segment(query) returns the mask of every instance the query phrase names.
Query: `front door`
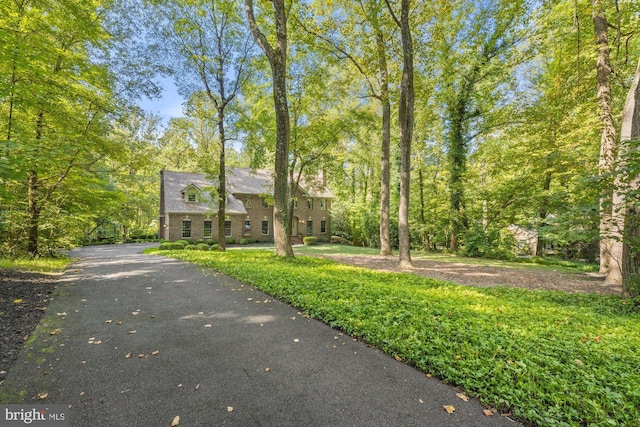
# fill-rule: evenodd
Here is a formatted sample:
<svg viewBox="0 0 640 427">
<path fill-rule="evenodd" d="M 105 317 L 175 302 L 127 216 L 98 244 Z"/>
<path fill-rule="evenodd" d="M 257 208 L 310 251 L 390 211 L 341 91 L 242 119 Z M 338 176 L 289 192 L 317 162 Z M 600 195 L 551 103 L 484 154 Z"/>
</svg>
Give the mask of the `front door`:
<svg viewBox="0 0 640 427">
<path fill-rule="evenodd" d="M 291 235 L 294 237 L 298 236 L 298 226 L 299 218 L 295 216 L 293 217 L 292 226 L 292 231 Z"/>
</svg>

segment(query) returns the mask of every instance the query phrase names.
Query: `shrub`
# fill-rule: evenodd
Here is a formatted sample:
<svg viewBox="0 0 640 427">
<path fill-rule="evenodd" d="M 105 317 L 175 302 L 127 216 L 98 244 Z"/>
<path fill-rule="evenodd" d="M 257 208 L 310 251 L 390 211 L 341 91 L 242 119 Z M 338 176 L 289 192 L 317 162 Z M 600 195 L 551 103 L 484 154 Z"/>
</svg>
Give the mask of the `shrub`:
<svg viewBox="0 0 640 427">
<path fill-rule="evenodd" d="M 216 244 L 213 244 L 210 248 L 210 250 L 214 251 L 218 251 L 219 250 L 219 246 L 216 242 Z"/>
<path fill-rule="evenodd" d="M 185 244 L 184 246 L 181 242 L 164 242 L 159 245 L 159 249 L 162 250 L 181 250 L 185 248 Z"/>
<path fill-rule="evenodd" d="M 191 244 L 188 245 L 184 246 L 184 250 L 196 250 L 198 246 Z"/>
<path fill-rule="evenodd" d="M 234 244 L 236 243 L 235 238 L 231 237 L 227 237 L 226 240 L 226 244 Z"/>
<path fill-rule="evenodd" d="M 254 240 L 249 238 L 242 238 L 241 240 L 240 238 L 239 244 L 243 245 L 247 245 L 251 243 L 254 243 Z"/>
<path fill-rule="evenodd" d="M 196 244 L 199 244 L 206 243 L 205 239 L 198 239 L 196 242 Z"/>
<path fill-rule="evenodd" d="M 179 243 L 183 245 L 184 246 L 188 245 L 189 244 L 191 243 L 186 240 L 178 240 L 173 243 Z"/>
<path fill-rule="evenodd" d="M 210 246 L 205 243 L 199 243 L 194 247 L 198 250 L 204 251 L 208 251 Z"/>
<path fill-rule="evenodd" d="M 305 236 L 304 238 L 303 236 L 303 241 L 304 245 L 315 245 L 317 242 L 317 237 L 313 236 Z"/>
</svg>

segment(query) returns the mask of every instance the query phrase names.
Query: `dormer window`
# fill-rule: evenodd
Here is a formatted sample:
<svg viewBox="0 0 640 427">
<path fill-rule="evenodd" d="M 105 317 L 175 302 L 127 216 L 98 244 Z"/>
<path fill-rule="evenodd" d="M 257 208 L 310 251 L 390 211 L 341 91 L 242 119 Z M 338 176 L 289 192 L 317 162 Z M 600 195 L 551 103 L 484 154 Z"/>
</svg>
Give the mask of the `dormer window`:
<svg viewBox="0 0 640 427">
<path fill-rule="evenodd" d="M 188 193 L 187 192 L 186 197 L 188 202 L 196 202 L 196 194 L 192 192 Z"/>
</svg>

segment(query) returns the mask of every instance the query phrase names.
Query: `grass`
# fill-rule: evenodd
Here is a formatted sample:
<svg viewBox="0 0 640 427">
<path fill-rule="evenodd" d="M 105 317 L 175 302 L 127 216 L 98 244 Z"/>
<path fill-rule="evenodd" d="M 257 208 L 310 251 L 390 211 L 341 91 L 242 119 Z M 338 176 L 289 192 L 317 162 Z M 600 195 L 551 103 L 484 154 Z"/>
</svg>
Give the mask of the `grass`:
<svg viewBox="0 0 640 427">
<path fill-rule="evenodd" d="M 623 300 L 618 297 L 502 288 L 473 288 L 424 278 L 408 274 L 383 273 L 336 263 L 327 259 L 301 257 L 291 260 L 275 257 L 271 251 L 239 250 L 224 252 L 175 251 L 162 253 L 221 271 L 293 305 L 309 314 L 465 391 L 490 406 L 509 412 L 529 424 L 556 426 L 636 426 L 640 416 L 640 300 Z"/>
<path fill-rule="evenodd" d="M 62 273 L 71 261 L 69 258 L 20 258 L 16 259 L 6 258 L 0 258 L 0 268 L 49 274 Z"/>
<path fill-rule="evenodd" d="M 568 273 L 585 272 L 597 272 L 599 268 L 598 265 L 575 261 L 569 261 L 548 257 L 519 258 L 514 261 L 508 261 L 483 258 L 471 258 L 448 253 L 436 252 L 412 251 L 412 258 L 417 259 L 444 262 L 450 262 L 481 265 L 493 267 L 518 268 L 564 272 Z M 312 255 L 316 254 L 331 255 L 341 254 L 350 255 L 379 255 L 379 248 L 358 247 L 335 244 L 320 244 L 322 245 L 294 247 L 296 253 Z"/>
</svg>

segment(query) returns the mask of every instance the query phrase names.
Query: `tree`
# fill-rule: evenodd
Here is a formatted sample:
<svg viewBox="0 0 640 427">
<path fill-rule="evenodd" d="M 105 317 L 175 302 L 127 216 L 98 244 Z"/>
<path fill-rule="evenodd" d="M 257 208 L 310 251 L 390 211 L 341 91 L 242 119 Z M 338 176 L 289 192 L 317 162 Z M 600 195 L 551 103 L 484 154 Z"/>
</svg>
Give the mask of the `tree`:
<svg viewBox="0 0 640 427">
<path fill-rule="evenodd" d="M 630 195 L 636 196 L 640 186 L 640 174 L 637 169 L 638 163 L 637 143 L 640 138 L 640 61 L 639 61 L 634 80 L 628 94 L 623 112 L 614 189 L 612 200 L 612 226 L 610 232 L 612 237 L 609 270 L 604 283 L 617 284 L 622 284 L 630 272 L 638 273 L 638 267 L 631 264 L 632 257 L 629 245 L 630 230 L 634 228 L 637 234 L 638 222 L 636 207 L 631 204 L 633 200 Z"/>
<path fill-rule="evenodd" d="M 401 152 L 401 170 L 399 216 L 398 230 L 399 234 L 399 262 L 401 267 L 411 267 L 409 221 L 410 175 L 411 169 L 411 146 L 413 137 L 415 96 L 414 91 L 414 61 L 413 44 L 409 19 L 410 7 L 410 0 L 401 0 L 401 8 L 400 19 L 398 19 L 391 6 L 389 0 L 385 0 L 392 17 L 401 31 L 403 59 L 403 71 L 400 89 L 398 121 L 399 121 Z"/>
<path fill-rule="evenodd" d="M 201 91 L 214 106 L 216 127 L 218 132 L 218 177 L 217 198 L 219 249 L 225 251 L 224 233 L 226 214 L 226 143 L 228 136 L 226 127 L 230 118 L 226 116 L 227 108 L 239 93 L 243 84 L 248 77 L 247 70 L 248 58 L 252 48 L 249 35 L 246 31 L 235 2 L 223 0 L 201 0 L 193 2 L 185 2 L 181 0 L 156 1 L 153 11 L 160 11 L 162 18 L 158 23 L 161 27 L 161 36 L 168 41 L 172 51 L 180 53 L 177 57 L 168 53 L 168 57 L 174 58 L 180 72 L 174 75 L 183 94 L 188 97 L 194 96 L 195 91 Z M 206 105 L 200 113 L 207 113 Z M 198 103 L 191 103 L 195 108 Z M 211 169 L 206 173 L 214 173 Z"/>
<path fill-rule="evenodd" d="M 7 153 L 8 160 L 16 166 L 15 179 L 24 184 L 13 187 L 26 199 L 27 225 L 27 252 L 34 256 L 39 254 L 40 230 L 45 215 L 53 214 L 48 205 L 62 202 L 58 195 L 65 187 L 65 181 L 89 176 L 82 171 L 90 170 L 113 148 L 104 138 L 107 128 L 106 115 L 113 111 L 113 86 L 107 68 L 94 62 L 90 53 L 102 47 L 107 34 L 102 25 L 98 2 L 85 2 L 79 5 L 69 1 L 41 2 L 25 0 L 3 4 L 2 27 L 8 30 L 2 52 L 2 86 L 7 88 L 8 97 L 2 96 L 3 132 L 9 145 L 15 145 L 16 149 Z"/>
<path fill-rule="evenodd" d="M 311 29 L 308 24 L 305 29 L 319 39 L 330 45 L 334 54 L 340 59 L 349 61 L 366 82 L 369 95 L 379 101 L 382 108 L 381 117 L 380 205 L 380 255 L 385 256 L 391 255 L 390 222 L 390 208 L 391 186 L 390 182 L 391 108 L 389 89 L 390 80 L 387 56 L 387 45 L 390 40 L 385 36 L 384 25 L 383 2 L 379 0 L 358 1 L 358 8 L 344 8 L 343 4 L 337 3 L 337 10 L 325 12 L 330 15 L 342 14 L 341 19 L 323 19 L 323 30 Z M 369 46 L 369 32 L 373 33 L 374 44 Z M 321 2 L 321 9 L 326 10 L 326 2 Z"/>
<path fill-rule="evenodd" d="M 458 10 L 448 5 L 442 6 L 444 15 L 433 31 L 443 31 L 444 39 L 439 44 L 438 55 L 442 64 L 440 96 L 442 100 L 446 125 L 445 134 L 448 156 L 450 207 L 450 250 L 458 251 L 460 240 L 468 225 L 465 204 L 465 179 L 468 151 L 474 138 L 504 122 L 504 117 L 491 124 L 492 110 L 499 105 L 501 93 L 515 64 L 518 52 L 515 48 L 522 39 L 524 30 L 522 22 L 527 6 L 523 1 L 514 2 L 497 0 L 476 5 L 464 2 Z"/>
<path fill-rule="evenodd" d="M 272 75 L 274 107 L 276 120 L 276 138 L 274 184 L 274 229 L 275 251 L 278 256 L 293 257 L 293 251 L 287 230 L 288 186 L 288 165 L 290 130 L 289 114 L 287 94 L 287 12 L 284 0 L 272 0 L 275 23 L 275 45 L 271 44 L 265 34 L 261 31 L 256 22 L 253 1 L 245 0 L 245 8 L 250 30 L 256 42 L 264 52 L 270 64 Z"/>
<path fill-rule="evenodd" d="M 614 162 L 614 154 L 616 150 L 616 130 L 612 112 L 611 85 L 610 78 L 612 71 L 610 56 L 610 48 L 608 38 L 608 24 L 602 0 L 593 0 L 592 4 L 593 8 L 592 16 L 596 38 L 597 54 L 596 66 L 597 74 L 597 98 L 601 113 L 602 130 L 600 141 L 599 174 L 605 179 L 612 173 Z M 606 192 L 600 199 L 600 273 L 606 273 L 609 269 L 611 247 L 613 240 L 608 236 L 612 218 L 611 207 L 611 195 Z"/>
</svg>

